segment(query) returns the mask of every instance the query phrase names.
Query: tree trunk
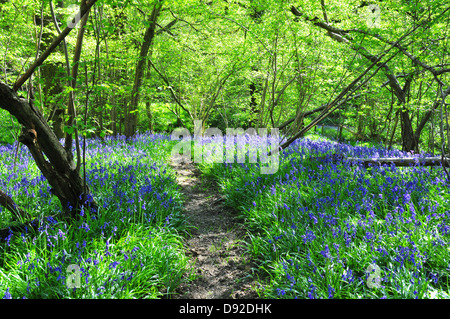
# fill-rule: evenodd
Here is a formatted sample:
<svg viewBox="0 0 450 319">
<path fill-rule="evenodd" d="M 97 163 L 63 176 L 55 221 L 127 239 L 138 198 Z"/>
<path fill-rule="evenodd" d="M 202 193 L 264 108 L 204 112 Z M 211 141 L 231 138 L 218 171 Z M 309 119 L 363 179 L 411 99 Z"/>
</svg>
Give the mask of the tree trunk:
<svg viewBox="0 0 450 319">
<path fill-rule="evenodd" d="M 402 150 L 405 151 L 415 151 L 417 154 L 419 151 L 418 146 L 412 126 L 411 120 L 409 116 L 409 112 L 405 109 L 401 109 L 400 112 L 401 124 L 402 146 Z"/>
<path fill-rule="evenodd" d="M 149 124 L 148 128 L 150 132 L 153 132 L 153 116 L 151 108 L 151 104 L 150 101 L 146 101 L 146 110 L 147 116 L 149 120 Z"/>
<path fill-rule="evenodd" d="M 20 97 L 9 87 L 4 83 L 0 81 L 0 108 L 4 109 L 17 119 L 20 124 L 23 125 L 22 133 L 19 138 L 20 142 L 27 146 L 41 172 L 48 181 L 52 188 L 51 191 L 58 198 L 61 203 L 63 211 L 67 216 L 74 217 L 76 212 L 84 205 L 89 206 L 96 210 L 97 206 L 95 202 L 89 194 L 88 190 L 84 194 L 84 183 L 77 170 L 72 158 L 66 151 L 40 112 L 34 106 L 25 99 Z"/>
<path fill-rule="evenodd" d="M 139 91 L 141 86 L 144 73 L 144 68 L 146 64 L 145 58 L 146 58 L 149 50 L 154 38 L 157 23 L 157 19 L 161 10 L 162 6 L 162 1 L 157 1 L 154 6 L 149 20 L 149 26 L 146 31 L 144 36 L 144 40 L 141 48 L 136 67 L 135 78 L 131 98 L 127 112 L 126 116 L 125 125 L 125 134 L 127 138 L 131 137 L 136 133 L 138 120 L 138 113 Z"/>
<path fill-rule="evenodd" d="M 249 110 L 250 118 L 249 127 L 254 127 L 256 123 L 256 113 L 258 112 L 257 105 L 257 101 L 256 96 L 257 92 L 257 88 L 256 83 L 255 85 L 256 80 L 254 80 L 250 83 L 249 88 L 250 99 Z"/>
<path fill-rule="evenodd" d="M 324 156 L 312 157 L 307 160 L 314 161 L 330 161 L 334 163 L 343 161 L 348 162 L 351 166 L 357 165 L 361 165 L 367 168 L 373 166 L 391 165 L 392 164 L 399 167 L 422 166 L 437 166 L 450 167 L 450 158 L 446 157 L 439 156 L 419 158 L 362 158 L 346 157 L 341 154 L 338 153 L 334 154 L 329 154 Z"/>
<path fill-rule="evenodd" d="M 118 133 L 117 130 L 117 107 L 114 105 L 113 104 L 111 111 L 111 124 L 110 128 L 113 133 L 111 134 L 116 137 Z"/>
<path fill-rule="evenodd" d="M 26 81 L 30 79 L 36 68 L 40 66 L 55 49 L 73 28 L 73 25 L 64 29 L 16 82 L 12 88 L 0 80 L 0 108 L 9 112 L 23 127 L 18 141 L 26 145 L 41 172 L 51 186 L 51 192 L 58 198 L 61 203 L 63 213 L 68 217 L 75 217 L 83 205 L 92 208 L 92 212 L 97 210 L 97 205 L 90 194 L 88 189 L 81 178 L 76 166 L 72 160 L 73 156 L 71 150 L 66 150 L 59 142 L 57 137 L 40 111 L 34 107 L 33 99 L 27 100 L 17 95 L 16 92 Z M 82 1 L 78 16 L 83 18 L 97 0 Z"/>
<path fill-rule="evenodd" d="M 417 126 L 415 133 L 415 137 L 416 141 L 419 141 L 420 135 L 426 124 L 432 116 L 434 111 L 438 109 L 444 99 L 445 102 L 446 97 L 450 95 L 450 86 L 448 86 L 446 90 L 442 92 L 443 94 L 440 99 L 437 100 L 433 105 L 431 109 L 432 110 L 427 111 Z"/>
<path fill-rule="evenodd" d="M 64 74 L 59 69 L 57 65 L 49 63 L 41 66 L 40 70 L 41 78 L 43 78 L 44 82 L 42 90 L 44 97 L 44 106 L 49 110 L 49 114 L 48 121 L 52 123 L 52 127 L 54 132 L 56 136 L 60 139 L 64 137 L 64 115 L 65 113 L 64 108 L 58 106 L 63 101 L 57 101 L 56 104 L 53 100 L 54 96 L 61 93 L 63 90 L 62 84 L 57 82 L 55 84 L 54 78 L 59 75 L 60 76 Z"/>
<path fill-rule="evenodd" d="M 7 195 L 7 194 L 0 190 L 0 205 L 6 208 L 15 218 L 15 219 L 19 221 L 25 218 L 27 219 L 29 218 L 28 214 L 16 205 L 12 198 Z"/>
<path fill-rule="evenodd" d="M 409 90 L 412 79 L 412 75 L 407 78 L 404 87 L 401 87 L 397 77 L 391 70 L 386 62 L 382 63 L 379 59 L 378 66 L 383 69 L 384 73 L 389 80 L 388 84 L 392 89 L 397 98 L 400 105 L 402 105 L 402 111 L 400 116 L 401 120 L 402 136 L 402 146 L 404 151 L 418 151 L 418 147 L 419 139 L 415 137 L 421 136 L 420 135 L 420 131 L 415 132 L 419 134 L 414 134 L 411 121 L 408 112 L 404 107 L 406 94 Z M 324 22 L 318 21 L 318 18 L 310 18 L 293 6 L 291 6 L 291 11 L 295 16 L 300 17 L 323 29 L 327 30 L 329 36 L 339 42 L 348 44 L 351 49 L 365 57 L 368 60 L 372 62 L 377 62 L 378 56 L 370 54 L 366 48 L 353 42 L 343 30 L 334 27 Z M 422 23 L 417 24 L 402 36 L 395 42 L 388 41 L 387 43 L 392 44 L 389 50 L 395 47 L 399 48 L 399 44 L 405 37 L 410 35 L 420 28 L 428 20 L 424 19 Z M 432 74 L 437 75 L 436 71 Z M 405 50 L 399 49 L 403 52 Z"/>
<path fill-rule="evenodd" d="M 346 160 L 353 164 L 361 164 L 365 167 L 394 164 L 395 166 L 402 167 L 414 166 L 418 165 L 425 166 L 440 166 L 442 165 L 448 168 L 450 163 L 448 158 L 436 157 L 428 157 L 426 158 L 373 158 L 375 159 L 367 158 L 347 158 Z"/>
<path fill-rule="evenodd" d="M 65 140 L 65 146 L 66 152 L 69 157 L 73 156 L 71 151 L 73 142 L 73 134 L 75 134 L 76 141 L 77 155 L 77 171 L 80 167 L 80 149 L 79 145 L 77 125 L 76 120 L 75 95 L 76 84 L 78 73 L 79 66 L 85 29 L 89 15 L 89 11 L 81 18 L 78 32 L 76 44 L 73 56 L 73 60 L 71 74 L 71 84 L 72 90 L 70 95 L 69 93 L 68 114 L 67 127 L 75 126 L 74 133 L 66 133 Z M 80 7 L 87 5 L 87 0 L 83 0 Z"/>
<path fill-rule="evenodd" d="M 43 52 L 20 78 L 16 82 L 13 87 L 13 91 L 17 92 L 20 87 L 29 79 L 34 72 L 37 67 L 39 67 L 65 38 L 70 32 L 74 27 L 73 25 L 65 28 L 53 41 L 47 49 Z M 83 2 L 80 8 L 80 12 L 76 15 L 81 18 L 87 13 L 97 0 L 92 0 Z"/>
<path fill-rule="evenodd" d="M 145 109 L 149 122 L 148 130 L 151 132 L 153 132 L 153 116 L 151 106 L 151 105 L 148 95 L 145 104 Z M 146 77 L 148 81 L 151 77 L 151 67 L 150 58 L 147 62 Z M 149 54 L 150 56 L 152 55 L 152 51 L 151 50 Z"/>
</svg>

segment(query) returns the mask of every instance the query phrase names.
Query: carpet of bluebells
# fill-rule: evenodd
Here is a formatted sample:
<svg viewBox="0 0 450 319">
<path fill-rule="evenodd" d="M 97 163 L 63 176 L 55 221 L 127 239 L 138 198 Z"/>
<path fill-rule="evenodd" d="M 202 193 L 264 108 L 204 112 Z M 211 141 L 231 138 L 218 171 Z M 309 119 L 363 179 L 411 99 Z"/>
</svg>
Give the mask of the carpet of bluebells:
<svg viewBox="0 0 450 319">
<path fill-rule="evenodd" d="M 274 174 L 261 174 L 259 163 L 200 164 L 203 174 L 217 178 L 228 205 L 235 207 L 246 223 L 250 238 L 248 248 L 257 265 L 260 297 L 268 298 L 449 298 L 450 244 L 450 201 L 449 188 L 442 167 L 425 167 L 417 165 L 409 167 L 397 167 L 393 164 L 366 168 L 361 165 L 352 165 L 346 159 L 337 161 L 333 154 L 362 158 L 391 157 L 410 157 L 415 155 L 393 150 L 389 151 L 373 147 L 352 146 L 319 138 L 308 138 L 297 141 L 282 153 L 279 159 L 279 170 Z"/>
<path fill-rule="evenodd" d="M 25 147 L 20 148 L 15 166 L 14 161 L 16 145 L 0 146 L 0 188 L 15 200 L 18 205 L 37 219 L 37 231 L 26 229 L 22 232 L 11 232 L 0 241 L 0 296 L 7 298 L 159 298 L 172 292 L 182 281 L 191 279 L 187 258 L 184 253 L 183 240 L 186 224 L 181 214 L 182 200 L 180 191 L 176 184 L 174 171 L 167 165 L 173 144 L 167 136 L 142 134 L 129 142 L 122 138 L 93 139 L 87 141 L 86 164 L 87 182 L 99 207 L 98 213 L 94 214 L 86 209 L 81 211 L 79 220 L 69 224 L 58 219 L 61 209 L 58 199 L 50 193 L 50 187 L 36 166 Z M 80 288 L 69 288 L 66 280 L 70 279 L 68 265 L 78 265 L 81 275 Z M 16 223 L 9 212 L 0 208 L 0 228 Z"/>
<path fill-rule="evenodd" d="M 274 174 L 261 174 L 261 163 L 253 161 L 226 163 L 202 162 L 199 166 L 205 176 L 213 177 L 218 181 L 228 205 L 237 209 L 248 230 L 248 249 L 257 269 L 258 292 L 262 298 L 449 298 L 450 244 L 450 196 L 446 176 L 441 167 L 397 167 L 393 164 L 366 168 L 335 157 L 335 153 L 350 157 L 410 157 L 414 155 L 371 147 L 354 146 L 315 138 L 298 140 L 279 156 L 279 170 Z M 91 192 L 99 205 L 98 214 L 83 210 L 78 221 L 68 224 L 52 217 L 61 212 L 58 200 L 50 194 L 50 188 L 25 149 L 21 147 L 14 165 L 15 145 L 0 146 L 0 187 L 16 201 L 18 205 L 38 219 L 38 231 L 11 232 L 0 240 L 0 296 L 7 298 L 158 298 L 172 292 L 184 280 L 190 281 L 193 276 L 183 249 L 183 238 L 188 229 L 181 213 L 182 197 L 173 172 L 166 162 L 175 143 L 166 135 L 141 134 L 129 143 L 122 138 L 88 141 L 86 173 Z M 66 281 L 68 265 L 79 265 L 81 273 L 81 287 L 68 289 Z M 16 223 L 10 213 L 0 208 L 0 228 Z M 248 144 L 248 149 L 261 149 L 258 140 Z"/>
</svg>

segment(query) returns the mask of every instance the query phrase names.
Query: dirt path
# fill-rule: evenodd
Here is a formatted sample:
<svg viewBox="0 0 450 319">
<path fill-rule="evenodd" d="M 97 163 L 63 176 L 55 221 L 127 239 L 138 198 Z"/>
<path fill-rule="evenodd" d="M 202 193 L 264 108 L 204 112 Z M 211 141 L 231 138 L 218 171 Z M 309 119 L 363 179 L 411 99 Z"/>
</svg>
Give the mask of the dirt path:
<svg viewBox="0 0 450 319">
<path fill-rule="evenodd" d="M 176 292 L 175 298 L 184 299 L 228 299 L 257 298 L 258 296 L 253 288 L 256 284 L 248 277 L 251 273 L 251 264 L 244 254 L 246 250 L 242 246 L 245 233 L 239 221 L 228 208 L 224 206 L 216 184 L 200 176 L 200 172 L 193 163 L 172 164 L 171 165 L 177 172 L 177 181 L 181 187 L 183 193 L 186 197 L 184 211 L 190 222 L 195 227 L 191 233 L 191 237 L 186 240 L 187 252 L 191 259 L 198 278 L 189 284 L 181 286 Z"/>
</svg>

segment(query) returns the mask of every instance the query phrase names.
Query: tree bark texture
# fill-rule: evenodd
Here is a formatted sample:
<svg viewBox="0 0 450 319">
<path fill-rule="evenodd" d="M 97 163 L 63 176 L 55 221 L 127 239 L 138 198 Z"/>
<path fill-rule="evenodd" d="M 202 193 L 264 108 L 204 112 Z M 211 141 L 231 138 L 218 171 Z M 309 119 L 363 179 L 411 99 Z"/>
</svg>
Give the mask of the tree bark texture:
<svg viewBox="0 0 450 319">
<path fill-rule="evenodd" d="M 4 83 L 0 81 L 0 108 L 4 109 L 17 119 L 19 123 L 23 126 L 19 141 L 27 146 L 41 172 L 48 181 L 52 188 L 52 193 L 57 196 L 62 205 L 62 209 L 68 216 L 72 216 L 80 207 L 86 203 L 88 196 L 83 191 L 84 184 L 82 179 L 76 170 L 76 166 L 72 160 L 72 156 L 68 154 L 40 112 L 30 103 L 24 98 L 20 97 L 9 87 Z M 95 209 L 97 204 L 93 201 L 88 204 Z"/>
</svg>

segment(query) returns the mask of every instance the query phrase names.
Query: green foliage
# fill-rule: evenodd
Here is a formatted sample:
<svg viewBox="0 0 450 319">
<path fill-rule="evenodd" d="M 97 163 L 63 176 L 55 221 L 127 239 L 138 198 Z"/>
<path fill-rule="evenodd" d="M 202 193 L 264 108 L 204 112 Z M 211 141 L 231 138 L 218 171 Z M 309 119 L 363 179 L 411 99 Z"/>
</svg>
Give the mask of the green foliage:
<svg viewBox="0 0 450 319">
<path fill-rule="evenodd" d="M 235 3 L 183 1 L 165 1 L 149 56 L 140 93 L 140 108 L 135 114 L 128 110 L 134 79 L 134 73 L 148 17 L 155 3 L 151 0 L 139 5 L 125 1 L 100 1 L 94 6 L 87 27 L 75 93 L 78 123 L 86 123 L 90 133 L 98 135 L 122 132 L 128 115 L 139 115 L 139 130 L 169 131 L 180 124 L 177 120 L 179 116 L 186 127 L 191 127 L 194 119 L 201 119 L 209 126 L 220 127 L 277 126 L 297 114 L 320 106 L 332 100 L 345 85 L 364 70 L 369 62 L 363 55 L 354 51 L 351 45 L 333 40 L 326 31 L 303 18 L 324 20 L 324 9 L 331 26 L 338 29 L 351 30 L 345 33 L 354 43 L 364 48 L 361 53 L 377 55 L 388 47 L 383 40 L 394 41 L 426 17 L 432 19 L 425 27 L 407 37 L 402 43 L 405 49 L 430 66 L 447 65 L 448 55 L 444 48 L 447 35 L 445 24 L 449 14 L 442 1 L 432 0 L 419 6 L 412 2 L 384 1 L 376 4 L 380 10 L 380 22 L 371 28 L 367 22 L 368 6 L 358 1 L 326 0 L 323 8 L 314 1 L 246 1 Z M 351 129 L 351 139 L 371 139 L 388 144 L 399 106 L 386 84 L 386 73 L 382 70 L 357 92 L 366 95 L 343 106 L 332 120 L 334 124 L 343 124 Z M 7 44 L 0 48 L 0 56 L 4 59 L 2 77 L 10 83 L 31 63 L 41 26 L 30 17 L 40 14 L 40 2 L 28 0 L 22 3 L 24 9 L 21 13 L 13 0 L 2 4 L 0 43 Z M 434 103 L 439 88 L 432 74 L 423 69 L 404 54 L 397 52 L 389 63 L 390 71 L 397 75 L 401 87 L 405 84 L 405 74 L 414 74 L 406 104 L 415 128 Z M 38 71 L 34 80 L 36 105 L 43 110 L 46 117 L 51 117 L 53 104 L 66 111 L 68 94 L 63 50 L 56 50 L 45 63 L 59 66 L 60 71 L 50 77 Z M 48 7 L 44 4 L 43 45 L 55 35 Z M 62 26 L 73 13 L 74 3 L 65 3 L 63 7 L 56 6 L 56 15 Z M 50 82 L 64 86 L 62 93 L 45 93 L 40 86 Z M 69 53 L 74 49 L 78 29 L 76 28 L 66 37 Z M 430 125 L 426 125 L 421 136 L 422 145 L 431 146 L 428 142 Z M 401 130 L 399 125 L 393 136 L 394 144 L 401 141 Z M 289 10 L 294 5 L 304 16 L 296 18 Z M 436 144 L 442 144 L 441 138 L 435 129 Z M 439 76 L 444 83 L 448 78 L 448 71 Z M 173 98 L 174 93 L 183 107 L 179 106 Z M 146 110 L 146 103 L 151 103 L 150 112 Z"/>
<path fill-rule="evenodd" d="M 11 116 L 5 111 L 0 109 L 0 144 L 11 144 L 15 141 L 17 137 L 20 132 L 20 127 L 15 119 Z"/>
</svg>

